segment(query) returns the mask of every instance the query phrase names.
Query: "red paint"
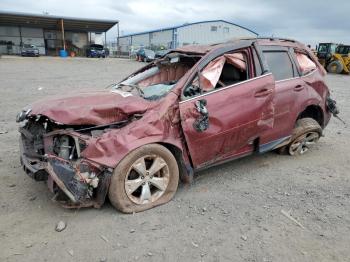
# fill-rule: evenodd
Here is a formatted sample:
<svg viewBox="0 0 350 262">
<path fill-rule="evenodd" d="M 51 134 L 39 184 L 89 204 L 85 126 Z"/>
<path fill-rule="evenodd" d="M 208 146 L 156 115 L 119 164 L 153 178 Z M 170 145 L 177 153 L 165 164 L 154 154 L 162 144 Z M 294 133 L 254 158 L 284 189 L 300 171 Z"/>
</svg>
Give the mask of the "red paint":
<svg viewBox="0 0 350 262">
<path fill-rule="evenodd" d="M 136 96 L 124 96 L 107 91 L 82 94 L 71 97 L 49 99 L 33 104 L 30 116 L 43 115 L 56 122 L 68 125 L 99 125 L 124 120 L 135 114 L 142 114 L 142 118 L 133 121 L 121 128 L 108 130 L 100 136 L 95 138 L 82 137 L 87 143 L 87 147 L 82 153 L 82 157 L 99 165 L 114 168 L 131 151 L 140 146 L 151 143 L 161 143 L 173 145 L 184 153 L 183 158 L 185 163 L 196 169 L 244 154 L 251 153 L 260 145 L 265 144 L 277 139 L 290 135 L 299 114 L 309 105 L 320 106 L 324 118 L 323 127 L 327 124 L 330 116 L 325 107 L 325 98 L 328 93 L 328 89 L 324 82 L 324 71 L 314 56 L 306 51 L 316 64 L 318 69 L 309 75 L 275 83 L 272 73 L 259 77 L 255 75 L 254 63 L 251 54 L 251 47 L 246 47 L 243 51 L 249 54 L 249 64 L 250 80 L 181 102 L 181 94 L 198 71 L 199 65 L 205 62 L 209 56 L 230 46 L 234 47 L 237 42 L 209 46 L 186 46 L 173 51 L 190 55 L 202 56 L 201 60 L 186 73 L 167 96 L 157 101 L 151 102 Z M 193 127 L 193 123 L 199 114 L 195 108 L 195 101 L 206 98 L 209 115 L 209 128 L 203 132 L 196 131 Z M 283 46 L 305 50 L 304 45 L 296 42 L 284 41 L 258 40 L 258 45 Z M 140 69 L 135 74 L 145 69 Z M 258 145 L 254 144 L 258 140 Z"/>
<path fill-rule="evenodd" d="M 97 91 L 95 92 L 77 94 L 73 96 L 57 97 L 46 99 L 32 104 L 30 108 L 32 109 L 30 115 L 43 115 L 61 124 L 74 125 L 102 125 L 127 119 L 129 115 L 145 113 L 150 103 L 148 101 L 136 96 L 130 96 L 124 97 L 120 94 L 108 91 Z"/>
</svg>

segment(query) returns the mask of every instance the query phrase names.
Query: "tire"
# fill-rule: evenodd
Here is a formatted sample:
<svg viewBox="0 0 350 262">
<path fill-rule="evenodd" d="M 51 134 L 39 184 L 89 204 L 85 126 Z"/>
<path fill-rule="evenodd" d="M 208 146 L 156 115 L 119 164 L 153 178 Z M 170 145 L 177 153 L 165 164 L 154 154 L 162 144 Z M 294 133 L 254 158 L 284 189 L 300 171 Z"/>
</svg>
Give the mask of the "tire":
<svg viewBox="0 0 350 262">
<path fill-rule="evenodd" d="M 292 132 L 291 141 L 289 144 L 279 149 L 279 153 L 287 153 L 292 156 L 299 156 L 304 154 L 318 141 L 322 134 L 322 129 L 318 122 L 311 118 L 302 118 L 297 121 L 295 127 Z"/>
<path fill-rule="evenodd" d="M 343 65 L 340 61 L 336 60 L 331 62 L 330 62 L 327 67 L 327 71 L 331 73 L 335 73 L 338 74 L 342 73 L 343 69 Z"/>
<path fill-rule="evenodd" d="M 163 146 L 156 144 L 148 144 L 136 149 L 127 155 L 118 165 L 115 169 L 111 179 L 109 190 L 109 199 L 113 206 L 118 210 L 124 213 L 140 212 L 169 202 L 175 194 L 178 186 L 179 178 L 179 170 L 177 162 L 175 158 L 171 152 Z M 154 170 L 158 170 L 156 173 L 151 170 L 155 167 Z"/>
</svg>

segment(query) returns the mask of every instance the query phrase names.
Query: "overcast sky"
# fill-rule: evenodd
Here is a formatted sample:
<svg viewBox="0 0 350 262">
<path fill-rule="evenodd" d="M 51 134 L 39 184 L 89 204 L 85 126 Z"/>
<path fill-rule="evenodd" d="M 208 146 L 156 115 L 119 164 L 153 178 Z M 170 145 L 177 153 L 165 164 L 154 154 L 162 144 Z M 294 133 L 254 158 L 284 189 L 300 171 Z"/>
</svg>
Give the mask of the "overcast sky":
<svg viewBox="0 0 350 262">
<path fill-rule="evenodd" d="M 319 42 L 340 42 L 350 44 L 350 0 L 320 0 L 316 1 L 308 0 L 295 0 L 291 1 L 275 0 L 213 0 L 187 0 L 183 1 L 151 0 L 144 1 L 140 0 L 59 0 L 0 0 L 0 10 L 36 13 L 47 12 L 52 15 L 104 19 L 116 19 L 120 21 L 120 31 L 124 34 L 156 29 L 195 21 L 222 19 L 244 26 L 264 36 L 276 36 L 294 38 L 308 44 L 314 45 Z M 109 40 L 116 37 L 116 29 L 114 28 L 106 34 Z"/>
</svg>

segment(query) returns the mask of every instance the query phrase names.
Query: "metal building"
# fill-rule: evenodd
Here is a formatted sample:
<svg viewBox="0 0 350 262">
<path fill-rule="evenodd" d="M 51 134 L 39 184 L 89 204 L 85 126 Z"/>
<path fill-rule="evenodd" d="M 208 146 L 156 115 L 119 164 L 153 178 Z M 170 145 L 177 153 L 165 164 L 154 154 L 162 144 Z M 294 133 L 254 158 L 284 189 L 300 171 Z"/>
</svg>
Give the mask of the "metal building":
<svg viewBox="0 0 350 262">
<path fill-rule="evenodd" d="M 178 26 L 170 27 L 161 29 L 138 33 L 121 36 L 118 39 L 119 50 L 124 53 L 140 48 L 142 46 L 153 50 L 174 48 L 186 45 L 197 44 L 209 44 L 223 42 L 233 38 L 248 37 L 258 37 L 257 33 L 245 27 L 223 20 L 214 20 L 210 21 L 204 21 L 193 23 L 189 23 Z"/>
<path fill-rule="evenodd" d="M 102 20 L 54 16 L 50 15 L 43 15 L 14 12 L 8 12 L 0 11 L 0 54 L 20 54 L 22 45 L 30 44 L 35 45 L 39 50 L 40 54 L 45 55 L 57 55 L 59 50 L 63 49 L 74 52 L 78 55 L 84 55 L 85 51 L 85 46 L 94 42 L 94 36 L 104 34 L 106 40 L 106 32 L 112 27 L 119 24 L 117 20 Z"/>
</svg>

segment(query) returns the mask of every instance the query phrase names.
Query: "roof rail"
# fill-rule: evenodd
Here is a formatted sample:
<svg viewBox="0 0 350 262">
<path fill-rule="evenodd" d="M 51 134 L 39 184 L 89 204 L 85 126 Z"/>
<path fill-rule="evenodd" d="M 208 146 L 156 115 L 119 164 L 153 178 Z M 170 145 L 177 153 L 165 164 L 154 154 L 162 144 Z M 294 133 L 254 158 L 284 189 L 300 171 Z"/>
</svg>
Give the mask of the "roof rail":
<svg viewBox="0 0 350 262">
<path fill-rule="evenodd" d="M 298 41 L 292 39 L 286 38 L 275 37 L 271 37 L 257 36 L 259 37 L 251 38 L 240 38 L 241 40 L 245 40 L 260 39 L 264 40 L 279 41 L 285 41 L 292 42 L 294 43 Z"/>
</svg>

